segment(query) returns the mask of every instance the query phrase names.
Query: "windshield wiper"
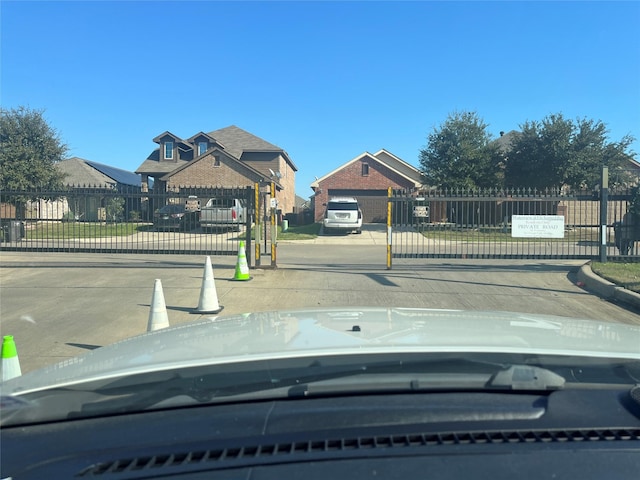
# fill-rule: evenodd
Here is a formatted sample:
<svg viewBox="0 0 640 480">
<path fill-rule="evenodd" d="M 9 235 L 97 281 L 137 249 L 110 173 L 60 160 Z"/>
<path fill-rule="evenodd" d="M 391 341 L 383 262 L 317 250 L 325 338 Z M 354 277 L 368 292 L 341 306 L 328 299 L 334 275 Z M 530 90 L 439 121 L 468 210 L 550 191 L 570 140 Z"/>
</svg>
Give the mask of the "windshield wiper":
<svg viewBox="0 0 640 480">
<path fill-rule="evenodd" d="M 421 373 L 391 374 L 357 374 L 292 386 L 288 390 L 288 396 L 292 398 L 334 395 L 341 394 L 367 394 L 392 392 L 465 391 L 504 391 L 543 392 L 557 390 L 564 387 L 565 379 L 561 376 L 551 371 L 539 367 L 523 365 L 512 365 L 494 374 L 488 373 Z"/>
</svg>

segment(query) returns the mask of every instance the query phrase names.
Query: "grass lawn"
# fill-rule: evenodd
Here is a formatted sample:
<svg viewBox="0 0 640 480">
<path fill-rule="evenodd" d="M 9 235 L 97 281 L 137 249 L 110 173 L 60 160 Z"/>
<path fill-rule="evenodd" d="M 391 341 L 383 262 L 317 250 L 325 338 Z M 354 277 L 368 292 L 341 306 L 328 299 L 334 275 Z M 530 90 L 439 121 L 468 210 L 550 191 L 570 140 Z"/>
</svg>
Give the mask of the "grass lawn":
<svg viewBox="0 0 640 480">
<path fill-rule="evenodd" d="M 282 232 L 281 226 L 278 226 L 278 232 L 277 236 L 279 240 L 301 240 L 312 239 L 316 238 L 319 234 L 321 226 L 321 223 L 315 223 L 306 225 L 298 226 L 290 226 L 286 232 Z"/>
<path fill-rule="evenodd" d="M 58 239 L 81 238 L 97 238 L 119 236 L 127 236 L 137 232 L 150 229 L 148 224 L 126 223 L 107 223 L 103 224 L 98 222 L 43 222 L 25 229 L 25 235 L 26 239 L 50 239 L 54 238 Z"/>
<path fill-rule="evenodd" d="M 612 262 L 602 263 L 594 261 L 591 264 L 593 272 L 602 277 L 617 285 L 622 286 L 630 290 L 640 293 L 640 263 L 630 263 Z"/>
</svg>

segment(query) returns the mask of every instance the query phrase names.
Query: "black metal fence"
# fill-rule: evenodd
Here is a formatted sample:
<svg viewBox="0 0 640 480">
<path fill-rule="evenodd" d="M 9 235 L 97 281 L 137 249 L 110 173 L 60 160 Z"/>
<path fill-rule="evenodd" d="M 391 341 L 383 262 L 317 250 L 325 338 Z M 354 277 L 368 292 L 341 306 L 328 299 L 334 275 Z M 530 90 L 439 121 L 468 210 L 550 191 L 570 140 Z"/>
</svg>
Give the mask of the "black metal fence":
<svg viewBox="0 0 640 480">
<path fill-rule="evenodd" d="M 598 192 L 558 190 L 537 191 L 529 189 L 510 190 L 454 191 L 392 191 L 390 196 L 391 258 L 536 258 L 591 259 L 600 258 L 603 244 L 607 257 L 637 256 L 634 229 L 625 218 L 631 199 L 631 191 L 626 190 L 609 193 L 606 203 L 607 222 L 603 230 L 600 223 L 601 199 Z"/>
<path fill-rule="evenodd" d="M 253 213 L 255 209 L 254 189 L 250 187 L 226 188 L 208 188 L 180 187 L 170 191 L 141 191 L 139 187 L 123 186 L 74 186 L 57 191 L 7 190 L 0 192 L 0 250 L 59 252 L 152 253 L 169 253 L 223 255 L 237 254 L 239 240 L 247 241 L 247 256 L 252 255 L 250 246 Z M 212 228 L 203 229 L 199 221 L 200 210 L 213 198 L 216 205 L 229 205 L 237 198 L 246 210 L 246 215 L 234 224 L 221 224 Z"/>
</svg>

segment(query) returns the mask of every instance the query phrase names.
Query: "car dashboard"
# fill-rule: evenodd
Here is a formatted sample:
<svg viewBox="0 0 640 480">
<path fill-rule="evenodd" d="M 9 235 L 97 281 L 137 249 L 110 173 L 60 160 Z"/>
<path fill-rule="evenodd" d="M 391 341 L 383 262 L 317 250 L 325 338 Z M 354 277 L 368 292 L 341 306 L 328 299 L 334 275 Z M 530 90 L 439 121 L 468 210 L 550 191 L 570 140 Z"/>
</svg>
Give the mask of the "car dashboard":
<svg viewBox="0 0 640 480">
<path fill-rule="evenodd" d="M 307 399 L 303 398 L 166 408 L 152 411 L 2 428 L 2 478 L 22 479 L 63 478 L 144 479 L 149 478 L 235 478 L 268 479 L 295 478 L 316 479 L 339 478 L 402 478 L 419 477 L 458 479 L 475 475 L 494 479 L 531 478 L 636 478 L 640 465 L 640 387 L 603 385 L 597 388 L 569 388 L 546 393 L 508 392 L 438 392 L 380 395 L 343 395 Z"/>
</svg>

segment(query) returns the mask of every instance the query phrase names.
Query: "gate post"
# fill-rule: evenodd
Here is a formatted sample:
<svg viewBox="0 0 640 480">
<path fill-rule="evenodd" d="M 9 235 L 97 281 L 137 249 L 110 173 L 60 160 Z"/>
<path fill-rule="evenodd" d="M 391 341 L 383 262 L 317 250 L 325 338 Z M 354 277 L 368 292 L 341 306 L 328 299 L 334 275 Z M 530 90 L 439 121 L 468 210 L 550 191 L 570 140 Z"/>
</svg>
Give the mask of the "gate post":
<svg viewBox="0 0 640 480">
<path fill-rule="evenodd" d="M 252 216 L 253 218 L 252 210 L 253 212 L 252 203 L 252 191 L 250 186 L 247 186 L 244 190 L 244 199 L 246 207 L 245 214 L 245 230 L 246 252 L 246 256 L 247 262 L 249 267 L 251 267 L 252 257 Z"/>
<path fill-rule="evenodd" d="M 607 224 L 608 190 L 608 166 L 604 164 L 602 168 L 601 181 L 600 210 L 600 232 L 601 236 L 600 251 L 600 262 L 605 263 L 607 262 Z"/>
<path fill-rule="evenodd" d="M 387 249 L 386 266 L 389 271 L 392 267 L 392 211 L 392 187 L 388 187 L 388 193 L 387 216 Z"/>
<path fill-rule="evenodd" d="M 270 214 L 271 232 L 271 267 L 277 267 L 277 235 L 276 212 L 277 205 L 276 202 L 276 194 L 275 183 L 272 181 L 270 185 L 271 215 Z"/>
<path fill-rule="evenodd" d="M 261 246 L 260 243 L 260 233 L 261 223 L 260 218 L 261 214 L 260 205 L 260 185 L 257 181 L 254 185 L 254 210 L 253 208 L 254 215 L 253 215 L 255 227 L 255 266 L 259 267 L 261 262 L 260 255 Z"/>
</svg>

